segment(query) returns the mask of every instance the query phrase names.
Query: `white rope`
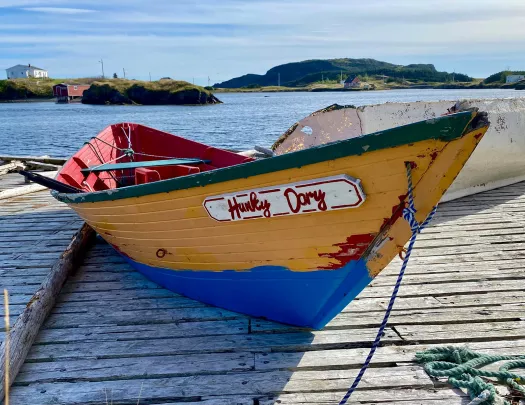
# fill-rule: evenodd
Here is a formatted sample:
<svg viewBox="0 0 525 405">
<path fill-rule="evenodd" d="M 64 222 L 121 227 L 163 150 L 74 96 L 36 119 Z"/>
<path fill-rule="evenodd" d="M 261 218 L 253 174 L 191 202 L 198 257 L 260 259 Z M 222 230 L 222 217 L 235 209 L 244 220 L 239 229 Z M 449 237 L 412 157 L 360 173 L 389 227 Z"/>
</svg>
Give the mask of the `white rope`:
<svg viewBox="0 0 525 405">
<path fill-rule="evenodd" d="M 484 390 L 481 394 L 472 400 L 468 405 L 476 405 L 480 404 L 485 401 L 490 397 L 490 391 L 486 390 Z"/>
<path fill-rule="evenodd" d="M 108 161 L 97 166 L 92 167 L 91 166 L 90 171 L 94 171 L 96 169 L 100 168 L 100 167 L 105 165 L 116 161 L 122 158 L 126 157 L 126 155 L 122 155 L 114 159 Z"/>
<path fill-rule="evenodd" d="M 112 148 L 116 149 L 120 151 L 126 151 L 126 149 L 123 149 L 109 143 L 97 137 L 90 138 L 93 140 L 99 141 L 103 143 Z M 98 145 L 97 146 L 98 148 Z"/>
<path fill-rule="evenodd" d="M 88 184 L 86 180 L 83 180 L 82 183 L 83 184 L 90 190 L 88 191 L 94 192 L 93 188 Z"/>
<path fill-rule="evenodd" d="M 135 152 L 135 154 L 144 156 L 160 158 L 169 159 L 175 159 L 188 160 L 192 160 L 194 159 L 186 158 L 179 158 L 171 156 L 165 156 L 148 154 L 139 152 Z"/>
<path fill-rule="evenodd" d="M 131 126 L 128 124 L 126 124 L 129 131 L 129 136 L 126 132 L 126 130 L 124 126 L 121 127 L 128 142 L 128 149 L 132 150 L 131 133 Z"/>
</svg>

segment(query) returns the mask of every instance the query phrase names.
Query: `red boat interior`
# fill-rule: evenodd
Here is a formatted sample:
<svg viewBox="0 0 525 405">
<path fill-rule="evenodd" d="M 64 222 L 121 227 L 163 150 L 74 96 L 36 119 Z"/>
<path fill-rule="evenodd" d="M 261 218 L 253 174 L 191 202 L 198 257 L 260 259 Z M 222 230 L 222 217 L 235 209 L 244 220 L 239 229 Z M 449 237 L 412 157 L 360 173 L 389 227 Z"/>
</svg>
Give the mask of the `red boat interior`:
<svg viewBox="0 0 525 405">
<path fill-rule="evenodd" d="M 212 147 L 161 131 L 138 124 L 120 123 L 108 127 L 98 135 L 85 144 L 64 166 L 57 176 L 57 180 L 68 185 L 86 192 L 98 191 L 147 183 L 200 173 L 252 161 L 254 159 L 221 149 Z"/>
</svg>

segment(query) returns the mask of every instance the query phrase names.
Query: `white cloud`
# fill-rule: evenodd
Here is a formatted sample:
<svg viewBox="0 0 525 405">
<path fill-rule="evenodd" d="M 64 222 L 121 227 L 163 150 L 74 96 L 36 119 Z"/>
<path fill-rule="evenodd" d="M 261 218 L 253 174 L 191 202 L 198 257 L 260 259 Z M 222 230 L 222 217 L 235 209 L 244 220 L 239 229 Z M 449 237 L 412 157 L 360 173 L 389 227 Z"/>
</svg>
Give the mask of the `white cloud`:
<svg viewBox="0 0 525 405">
<path fill-rule="evenodd" d="M 22 10 L 44 13 L 59 14 L 78 14 L 91 13 L 95 11 L 95 10 L 79 8 L 56 7 L 27 7 Z"/>
<path fill-rule="evenodd" d="M 38 6 L 40 5 L 45 6 L 51 6 L 71 3 L 71 0 L 0 0 L 0 8 L 15 7 Z"/>
<path fill-rule="evenodd" d="M 431 24 L 447 21 L 481 21 L 503 17 L 524 16 L 525 10 L 525 2 L 518 0 L 488 0 L 482 1 L 429 0 L 421 1 L 409 0 L 394 2 L 383 0 L 369 0 L 365 2 L 330 0 L 319 2 L 314 0 L 282 1 L 271 0 L 257 1 L 243 1 L 221 0 L 220 3 L 203 1 L 199 3 L 183 4 L 176 2 L 156 2 L 145 7 L 137 7 L 131 3 L 124 14 L 119 10 L 105 15 L 108 19 L 115 21 L 141 23 L 184 23 L 207 24 L 283 25 L 301 26 L 305 28 L 316 28 L 320 25 L 335 25 L 346 27 L 366 24 L 371 28 L 387 22 L 394 22 L 398 24 L 424 21 Z"/>
<path fill-rule="evenodd" d="M 399 64 L 418 63 L 434 63 L 439 69 L 460 71 L 478 76 L 490 74 L 508 65 L 525 70 L 525 2 L 521 0 L 400 0 L 393 4 L 388 0 L 369 0 L 365 2 L 328 0 L 256 0 L 201 0 L 197 2 L 177 2 L 166 0 L 145 3 L 140 0 L 91 0 L 81 3 L 64 0 L 0 0 L 0 14 L 7 3 L 11 10 L 27 9 L 36 13 L 19 13 L 9 20 L 9 25 L 0 26 L 0 65 L 16 59 L 16 52 L 20 49 L 20 58 L 44 65 L 56 76 L 81 76 L 99 73 L 97 61 L 102 57 L 108 70 L 120 72 L 123 68 L 145 79 L 151 70 L 152 75 L 185 78 L 212 76 L 212 80 L 224 80 L 246 73 L 261 73 L 278 64 L 307 59 L 345 57 L 368 57 Z M 57 24 L 53 14 L 63 14 L 63 24 Z"/>
</svg>

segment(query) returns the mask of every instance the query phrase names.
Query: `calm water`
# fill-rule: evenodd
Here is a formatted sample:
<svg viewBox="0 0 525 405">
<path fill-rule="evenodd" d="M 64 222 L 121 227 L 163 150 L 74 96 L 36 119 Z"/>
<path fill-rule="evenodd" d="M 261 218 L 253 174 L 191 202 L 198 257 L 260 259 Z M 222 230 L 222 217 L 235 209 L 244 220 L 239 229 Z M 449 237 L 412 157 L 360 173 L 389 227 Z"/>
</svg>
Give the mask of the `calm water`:
<svg viewBox="0 0 525 405">
<path fill-rule="evenodd" d="M 407 90 L 360 92 L 292 93 L 241 93 L 217 94 L 224 104 L 205 106 L 96 106 L 77 104 L 33 103 L 18 103 L 0 104 L 0 154 L 68 156 L 76 151 L 85 141 L 99 133 L 107 125 L 120 122 L 133 122 L 140 123 L 215 146 L 238 149 L 252 149 L 254 145 L 269 146 L 292 124 L 314 111 L 334 103 L 359 105 L 376 104 L 390 102 L 445 100 L 456 100 L 464 98 L 525 97 L 525 91 L 493 89 L 475 90 L 427 90 Z"/>
</svg>

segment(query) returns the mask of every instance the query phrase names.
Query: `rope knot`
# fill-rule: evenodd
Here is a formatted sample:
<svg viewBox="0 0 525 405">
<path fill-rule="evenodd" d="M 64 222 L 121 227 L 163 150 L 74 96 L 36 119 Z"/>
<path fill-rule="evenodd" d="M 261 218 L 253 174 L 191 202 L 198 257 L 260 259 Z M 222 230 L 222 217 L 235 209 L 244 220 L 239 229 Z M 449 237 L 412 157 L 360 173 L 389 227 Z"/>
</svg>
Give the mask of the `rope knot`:
<svg viewBox="0 0 525 405">
<path fill-rule="evenodd" d="M 407 161 L 406 165 L 408 184 L 408 204 L 403 210 L 402 214 L 403 218 L 407 221 L 413 234 L 420 233 L 431 221 L 435 214 L 437 209 L 437 205 L 433 207 L 433 208 L 423 223 L 419 223 L 415 217 L 417 211 L 414 204 L 413 187 L 412 176 L 411 172 L 412 168 L 412 163 Z"/>
<path fill-rule="evenodd" d="M 402 214 L 403 218 L 407 221 L 411 229 L 412 233 L 419 233 L 420 231 L 420 225 L 418 221 L 416 220 L 415 216 L 416 210 L 414 206 L 408 206 L 403 209 L 403 213 Z"/>
</svg>

